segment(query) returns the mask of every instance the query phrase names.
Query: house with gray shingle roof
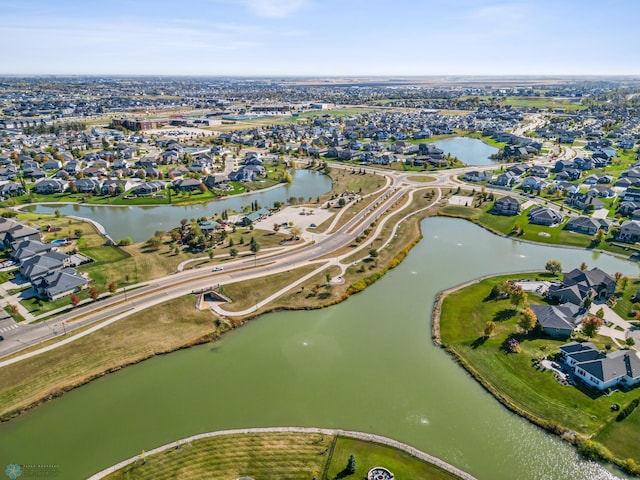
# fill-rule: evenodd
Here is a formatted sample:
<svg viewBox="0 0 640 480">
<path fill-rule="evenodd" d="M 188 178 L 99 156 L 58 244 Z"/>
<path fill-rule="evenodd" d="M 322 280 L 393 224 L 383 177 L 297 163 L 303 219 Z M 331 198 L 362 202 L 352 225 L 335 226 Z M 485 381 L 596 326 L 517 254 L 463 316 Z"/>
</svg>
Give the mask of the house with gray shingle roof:
<svg viewBox="0 0 640 480">
<path fill-rule="evenodd" d="M 59 271 L 53 272 L 39 278 L 32 282 L 32 285 L 39 296 L 48 300 L 53 301 L 65 296 L 79 291 L 85 288 L 89 281 L 77 273 L 75 269 L 68 267 Z"/>
<path fill-rule="evenodd" d="M 574 371 L 575 375 L 587 384 L 600 390 L 604 390 L 621 386 L 628 388 L 636 385 L 640 382 L 640 360 L 635 352 L 627 350 L 619 350 L 597 359 L 577 363 L 574 367 Z"/>
<path fill-rule="evenodd" d="M 545 333 L 554 337 L 564 337 L 568 338 L 576 327 L 582 320 L 584 313 L 579 306 L 571 303 L 561 305 L 530 305 L 536 316 L 538 322 Z"/>
</svg>

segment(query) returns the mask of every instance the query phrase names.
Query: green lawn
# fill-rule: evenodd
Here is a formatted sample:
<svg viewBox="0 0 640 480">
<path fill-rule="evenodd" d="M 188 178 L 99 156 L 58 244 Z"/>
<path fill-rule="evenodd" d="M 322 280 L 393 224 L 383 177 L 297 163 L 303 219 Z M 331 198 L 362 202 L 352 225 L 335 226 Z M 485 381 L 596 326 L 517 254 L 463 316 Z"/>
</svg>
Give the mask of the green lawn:
<svg viewBox="0 0 640 480">
<path fill-rule="evenodd" d="M 246 476 L 260 480 L 298 480 L 346 478 L 356 480 L 365 479 L 368 470 L 379 465 L 389 469 L 397 479 L 434 480 L 452 480 L 458 477 L 437 467 L 422 461 L 394 448 L 360 440 L 313 433 L 255 433 L 214 437 L 199 440 L 149 456 L 106 477 L 110 480 L 145 479 L 232 479 Z M 356 473 L 349 475 L 341 474 L 351 453 L 356 458 Z"/>
<path fill-rule="evenodd" d="M 596 248 L 620 254 L 627 255 L 631 253 L 626 248 L 618 246 L 612 237 L 608 236 L 598 245 L 594 245 L 592 236 L 569 231 L 563 228 L 569 218 L 567 216 L 561 226 L 549 227 L 529 223 L 527 214 L 529 209 L 516 216 L 508 216 L 494 215 L 488 212 L 493 207 L 493 202 L 484 202 L 480 208 L 472 208 L 473 199 L 469 196 L 469 206 L 460 206 L 450 205 L 440 208 L 439 215 L 451 216 L 465 218 L 505 235 L 514 235 L 514 238 L 542 243 L 564 245 L 585 248 Z M 516 225 L 520 226 L 522 233 L 516 236 L 513 232 Z"/>
<path fill-rule="evenodd" d="M 552 354 L 566 341 L 532 335 L 525 336 L 520 334 L 521 353 L 503 353 L 501 346 L 508 336 L 519 331 L 517 324 L 519 316 L 509 300 L 488 300 L 487 296 L 493 285 L 498 285 L 506 279 L 515 277 L 506 275 L 484 280 L 451 294 L 444 300 L 440 324 L 441 340 L 451 352 L 458 356 L 498 395 L 504 398 L 509 403 L 543 421 L 558 425 L 588 436 L 594 435 L 614 420 L 616 414 L 610 408 L 613 403 L 625 405 L 640 395 L 640 391 L 636 389 L 627 393 L 614 392 L 609 397 L 572 386 L 564 386 L 558 383 L 550 372 L 542 372 L 532 366 L 532 360 Z M 497 323 L 494 335 L 488 339 L 484 338 L 483 329 L 488 319 Z M 634 458 L 640 461 L 640 443 L 634 443 Z M 608 343 L 607 339 L 596 337 L 596 344 L 601 346 Z M 531 302 L 540 303 L 540 299 L 531 297 Z M 612 451 L 616 452 L 615 445 L 608 445 Z M 518 275 L 517 278 L 526 278 L 528 275 Z"/>
<path fill-rule="evenodd" d="M 381 466 L 391 471 L 396 479 L 434 480 L 457 479 L 457 476 L 416 458 L 404 452 L 391 447 L 351 438 L 338 437 L 331 459 L 331 464 L 328 470 L 328 479 L 340 478 L 339 474 L 343 471 L 347 464 L 349 456 L 353 454 L 356 461 L 356 473 L 343 478 L 357 480 L 364 479 L 371 468 Z"/>
<path fill-rule="evenodd" d="M 640 461 L 639 457 L 640 433 L 640 412 L 637 408 L 635 411 L 621 422 L 614 421 L 607 425 L 594 439 L 606 447 L 618 458 L 626 459 L 631 458 L 638 462 Z M 623 408 L 627 405 L 620 403 L 621 407 Z"/>
</svg>

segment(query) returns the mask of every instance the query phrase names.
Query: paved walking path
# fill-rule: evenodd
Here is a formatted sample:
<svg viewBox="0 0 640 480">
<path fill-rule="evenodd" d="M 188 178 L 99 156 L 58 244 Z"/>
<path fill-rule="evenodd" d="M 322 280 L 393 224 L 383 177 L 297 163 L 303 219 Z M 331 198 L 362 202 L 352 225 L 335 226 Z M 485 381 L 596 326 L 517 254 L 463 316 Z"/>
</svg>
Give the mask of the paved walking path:
<svg viewBox="0 0 640 480">
<path fill-rule="evenodd" d="M 374 434 L 336 429 L 308 428 L 298 427 L 273 427 L 271 428 L 258 428 L 227 430 L 200 434 L 179 440 L 154 449 L 142 455 L 137 455 L 95 474 L 88 478 L 88 480 L 99 480 L 118 470 L 146 457 L 199 440 L 218 436 L 244 434 L 269 433 L 319 433 L 325 435 L 338 435 L 390 446 L 403 451 L 414 457 L 434 465 L 465 480 L 477 480 L 475 477 L 440 459 L 408 445 L 390 438 Z"/>
</svg>

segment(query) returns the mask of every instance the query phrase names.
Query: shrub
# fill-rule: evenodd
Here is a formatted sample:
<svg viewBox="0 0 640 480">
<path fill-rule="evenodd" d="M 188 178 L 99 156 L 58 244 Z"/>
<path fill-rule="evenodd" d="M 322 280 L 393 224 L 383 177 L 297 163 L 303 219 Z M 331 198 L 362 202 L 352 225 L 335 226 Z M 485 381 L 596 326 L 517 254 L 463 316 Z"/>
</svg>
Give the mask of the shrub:
<svg viewBox="0 0 640 480">
<path fill-rule="evenodd" d="M 120 246 L 127 246 L 132 245 L 133 242 L 131 238 L 130 237 L 126 237 L 117 241 L 117 245 Z"/>
<path fill-rule="evenodd" d="M 633 399 L 617 416 L 615 420 L 619 422 L 623 420 L 629 415 L 637 408 L 640 403 L 640 398 Z"/>
</svg>

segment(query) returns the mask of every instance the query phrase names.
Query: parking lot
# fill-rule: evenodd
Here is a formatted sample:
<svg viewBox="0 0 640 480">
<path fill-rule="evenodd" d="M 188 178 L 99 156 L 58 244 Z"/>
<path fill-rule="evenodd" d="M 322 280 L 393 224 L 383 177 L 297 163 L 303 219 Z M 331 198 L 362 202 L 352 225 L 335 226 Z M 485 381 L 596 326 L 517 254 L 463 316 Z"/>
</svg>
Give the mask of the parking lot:
<svg viewBox="0 0 640 480">
<path fill-rule="evenodd" d="M 297 227 L 306 230 L 313 224 L 318 226 L 335 214 L 325 209 L 304 207 L 285 207 L 285 208 L 256 223 L 256 228 L 267 230 L 273 230 L 274 224 L 282 225 L 291 222 Z"/>
</svg>

